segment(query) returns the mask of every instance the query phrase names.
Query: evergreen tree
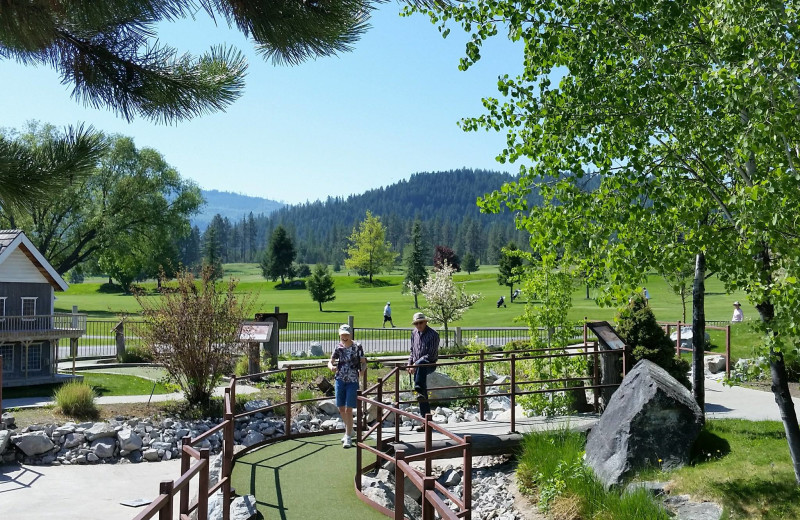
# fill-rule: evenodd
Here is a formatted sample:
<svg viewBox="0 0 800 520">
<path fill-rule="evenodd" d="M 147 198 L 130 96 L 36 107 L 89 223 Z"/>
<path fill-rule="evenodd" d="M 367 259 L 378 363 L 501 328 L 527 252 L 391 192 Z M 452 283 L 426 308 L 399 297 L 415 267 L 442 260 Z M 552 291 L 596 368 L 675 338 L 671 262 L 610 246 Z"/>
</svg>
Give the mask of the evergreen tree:
<svg viewBox="0 0 800 520">
<path fill-rule="evenodd" d="M 404 259 L 405 274 L 404 285 L 404 290 L 410 290 L 414 297 L 414 302 L 415 308 L 419 308 L 418 303 L 418 294 L 427 281 L 428 277 L 427 269 L 424 260 L 425 254 L 420 221 L 415 221 L 412 228 L 410 238 L 410 242 L 406 248 Z"/>
<path fill-rule="evenodd" d="M 310 277 L 305 283 L 314 301 L 318 302 L 320 312 L 323 312 L 322 303 L 333 301 L 335 300 L 335 288 L 334 281 L 326 265 L 317 263 Z"/>
<path fill-rule="evenodd" d="M 522 263 L 522 258 L 514 253 L 518 248 L 514 242 L 509 242 L 507 246 L 503 249 L 501 254 L 498 268 L 499 272 L 497 276 L 498 284 L 510 287 L 510 295 L 513 296 L 513 287 L 520 279 Z"/>
<path fill-rule="evenodd" d="M 263 276 L 274 281 L 281 278 L 281 285 L 285 284 L 285 277 L 291 278 L 295 276 L 295 271 L 293 263 L 297 254 L 292 240 L 283 226 L 276 227 L 271 236 L 269 246 L 261 264 L 262 272 Z"/>
<path fill-rule="evenodd" d="M 479 270 L 479 266 L 475 257 L 472 253 L 468 253 L 464 256 L 462 268 L 469 274 L 478 270 Z"/>
<path fill-rule="evenodd" d="M 367 211 L 365 220 L 360 223 L 353 231 L 349 239 L 351 245 L 347 250 L 349 257 L 345 260 L 345 264 L 348 268 L 353 269 L 357 272 L 368 276 L 370 285 L 373 281 L 373 276 L 393 267 L 397 254 L 391 251 L 391 244 L 385 241 L 386 231 L 379 217 L 373 216 L 371 212 Z"/>
<path fill-rule="evenodd" d="M 221 241 L 218 232 L 217 226 L 209 226 L 203 234 L 203 261 L 209 270 L 209 276 L 215 280 L 222 278 L 224 273 L 222 265 L 221 254 Z"/>
</svg>

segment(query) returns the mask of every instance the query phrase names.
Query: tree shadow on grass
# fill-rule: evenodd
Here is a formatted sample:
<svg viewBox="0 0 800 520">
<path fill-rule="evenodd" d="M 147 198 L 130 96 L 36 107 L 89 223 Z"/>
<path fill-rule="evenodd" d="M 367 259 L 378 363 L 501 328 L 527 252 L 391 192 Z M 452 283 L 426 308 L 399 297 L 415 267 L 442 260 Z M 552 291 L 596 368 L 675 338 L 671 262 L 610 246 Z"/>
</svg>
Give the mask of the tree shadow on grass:
<svg viewBox="0 0 800 520">
<path fill-rule="evenodd" d="M 367 277 L 360 277 L 355 280 L 355 282 L 359 287 L 366 288 L 384 287 L 401 285 L 396 282 L 391 282 L 386 280 L 382 280 L 374 277 L 371 284 Z"/>
<path fill-rule="evenodd" d="M 790 504 L 795 504 L 800 498 L 800 490 L 793 480 L 775 479 L 727 479 L 723 481 L 710 483 L 710 487 L 724 497 L 724 505 L 732 513 L 731 517 L 742 518 L 751 518 L 754 512 L 762 513 L 760 518 L 779 519 L 787 518 L 793 508 Z M 790 511 L 783 511 L 784 503 Z"/>
<path fill-rule="evenodd" d="M 725 439 L 703 428 L 698 436 L 692 448 L 690 455 L 692 464 L 697 465 L 726 456 L 731 453 L 731 448 L 729 442 Z"/>
</svg>

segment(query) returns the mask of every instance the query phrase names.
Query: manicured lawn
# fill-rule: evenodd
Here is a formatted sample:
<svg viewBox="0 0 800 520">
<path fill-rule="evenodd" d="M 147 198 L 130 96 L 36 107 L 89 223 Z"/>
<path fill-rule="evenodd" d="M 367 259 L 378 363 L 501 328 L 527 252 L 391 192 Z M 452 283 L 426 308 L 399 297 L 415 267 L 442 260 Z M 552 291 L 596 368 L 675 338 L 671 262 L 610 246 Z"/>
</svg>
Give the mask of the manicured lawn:
<svg viewBox="0 0 800 520">
<path fill-rule="evenodd" d="M 671 481 L 671 493 L 687 493 L 692 495 L 694 500 L 709 499 L 722 504 L 730 520 L 747 519 L 777 520 L 800 518 L 800 488 L 796 483 L 782 423 L 772 421 L 710 420 L 695 445 L 693 465 L 666 474 L 648 475 L 644 477 Z"/>
<path fill-rule="evenodd" d="M 166 394 L 172 391 L 161 383 L 155 383 L 155 390 L 153 390 L 154 382 L 143 378 L 127 375 L 96 373 L 83 370 L 84 381 L 93 387 L 98 396 L 150 395 L 151 391 L 155 394 Z M 61 385 L 50 385 L 3 388 L 3 399 L 9 399 L 27 397 L 47 397 L 52 396 L 54 391 Z"/>
</svg>

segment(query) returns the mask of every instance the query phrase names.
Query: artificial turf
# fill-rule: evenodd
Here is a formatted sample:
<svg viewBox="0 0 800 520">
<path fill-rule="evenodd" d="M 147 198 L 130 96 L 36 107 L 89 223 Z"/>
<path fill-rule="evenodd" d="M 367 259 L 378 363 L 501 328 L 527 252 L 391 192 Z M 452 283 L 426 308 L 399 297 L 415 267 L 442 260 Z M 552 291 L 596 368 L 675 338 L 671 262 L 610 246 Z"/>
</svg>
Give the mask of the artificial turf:
<svg viewBox="0 0 800 520">
<path fill-rule="evenodd" d="M 280 441 L 255 451 L 236 460 L 232 475 L 232 484 L 238 495 L 250 494 L 255 495 L 258 509 L 265 518 L 308 520 L 379 520 L 387 517 L 372 509 L 357 497 L 354 488 L 356 448 L 342 449 L 340 433 L 330 435 Z"/>
</svg>

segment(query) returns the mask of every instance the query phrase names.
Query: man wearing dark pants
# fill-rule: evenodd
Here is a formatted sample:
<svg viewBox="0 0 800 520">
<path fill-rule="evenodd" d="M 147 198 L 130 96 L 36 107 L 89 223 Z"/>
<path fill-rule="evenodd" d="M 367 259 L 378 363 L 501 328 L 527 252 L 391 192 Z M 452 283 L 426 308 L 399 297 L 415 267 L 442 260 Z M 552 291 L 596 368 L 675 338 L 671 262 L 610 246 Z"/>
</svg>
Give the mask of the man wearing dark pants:
<svg viewBox="0 0 800 520">
<path fill-rule="evenodd" d="M 411 347 L 407 371 L 414 376 L 414 387 L 419 401 L 420 413 L 423 418 L 430 413 L 430 405 L 428 401 L 427 376 L 435 370 L 436 366 L 418 366 L 435 363 L 438 359 L 439 334 L 427 325 L 428 319 L 423 313 L 419 312 L 414 314 L 412 323 L 416 329 L 412 331 L 411 340 Z M 420 425 L 416 429 L 423 432 L 424 427 Z"/>
</svg>

